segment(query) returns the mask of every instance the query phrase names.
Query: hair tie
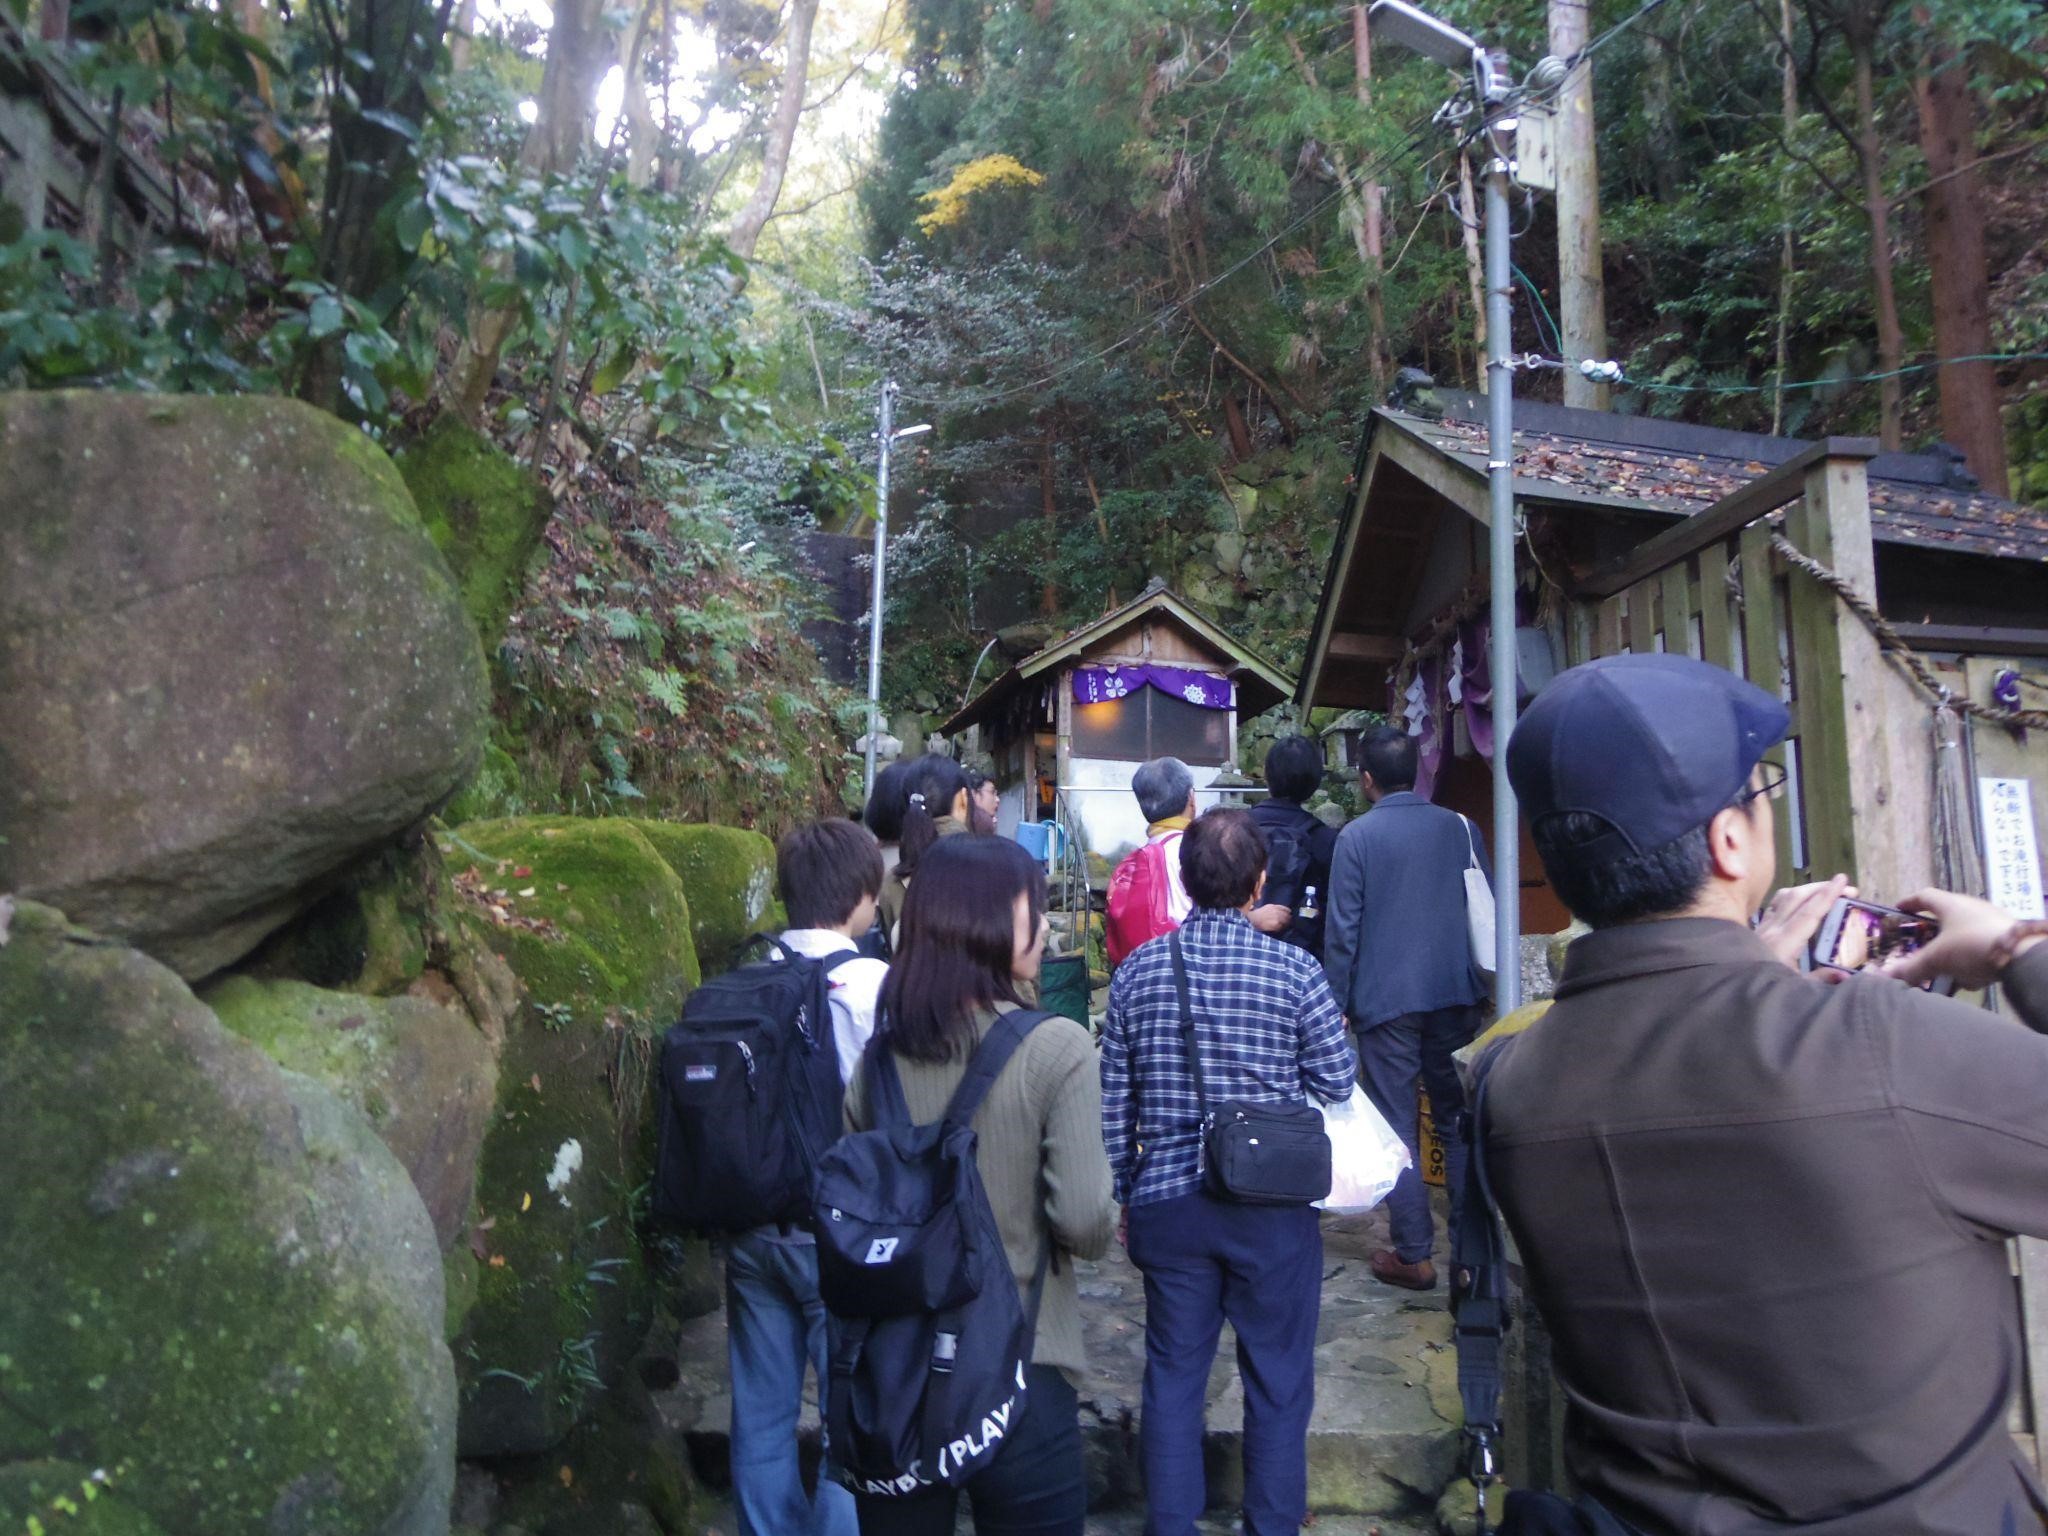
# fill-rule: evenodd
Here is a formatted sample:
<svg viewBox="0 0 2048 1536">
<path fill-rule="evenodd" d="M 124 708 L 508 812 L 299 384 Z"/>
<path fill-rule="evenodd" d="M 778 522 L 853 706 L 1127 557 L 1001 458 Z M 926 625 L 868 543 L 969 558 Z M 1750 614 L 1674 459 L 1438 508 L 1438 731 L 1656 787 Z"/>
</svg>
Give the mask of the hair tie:
<svg viewBox="0 0 2048 1536">
<path fill-rule="evenodd" d="M 921 809 L 926 806 L 926 796 L 920 792 L 913 792 L 908 798 L 911 806 Z"/>
</svg>

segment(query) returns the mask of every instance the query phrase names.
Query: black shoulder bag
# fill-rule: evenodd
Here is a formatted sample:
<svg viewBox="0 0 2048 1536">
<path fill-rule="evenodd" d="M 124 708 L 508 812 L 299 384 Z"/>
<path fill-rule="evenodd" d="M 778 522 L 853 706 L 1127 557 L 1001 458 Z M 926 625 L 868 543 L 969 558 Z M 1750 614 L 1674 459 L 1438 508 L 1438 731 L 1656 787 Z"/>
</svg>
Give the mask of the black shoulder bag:
<svg viewBox="0 0 2048 1536">
<path fill-rule="evenodd" d="M 1499 1475 L 1501 1347 L 1509 1322 L 1505 1249 L 1500 1217 L 1485 1167 L 1484 1116 L 1490 1074 L 1507 1042 L 1492 1047 L 1475 1065 L 1473 1098 L 1463 1128 L 1468 1147 L 1466 1177 L 1453 1244 L 1454 1283 L 1452 1304 L 1459 1387 L 1464 1409 L 1468 1475 L 1478 1491 L 1478 1536 L 1487 1536 L 1486 1491 Z M 1587 1494 L 1570 1501 L 1548 1490 L 1510 1489 L 1498 1536 L 1637 1536 Z"/>
<path fill-rule="evenodd" d="M 1170 938 L 1181 1028 L 1202 1114 L 1202 1152 L 1206 1187 L 1217 1197 L 1241 1203 L 1264 1205 L 1302 1205 L 1328 1197 L 1332 1183 L 1332 1151 L 1321 1114 L 1310 1104 L 1230 1101 L 1211 1107 L 1195 1035 L 1195 1025 L 1180 934 L 1176 931 Z"/>
</svg>

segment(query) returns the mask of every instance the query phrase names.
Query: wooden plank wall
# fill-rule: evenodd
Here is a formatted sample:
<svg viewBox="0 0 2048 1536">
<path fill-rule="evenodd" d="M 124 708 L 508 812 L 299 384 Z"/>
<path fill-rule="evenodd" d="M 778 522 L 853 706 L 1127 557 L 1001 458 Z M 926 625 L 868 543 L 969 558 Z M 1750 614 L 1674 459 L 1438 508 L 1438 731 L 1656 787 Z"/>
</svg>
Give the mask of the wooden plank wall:
<svg viewBox="0 0 2048 1536">
<path fill-rule="evenodd" d="M 1794 718 L 1789 742 L 1769 755 L 1771 762 L 1796 764 L 1804 731 L 1801 687 L 1782 638 L 1790 632 L 1784 611 L 1792 600 L 1781 561 L 1770 551 L 1768 526 L 1759 522 L 1605 599 L 1577 604 L 1568 639 L 1570 665 L 1608 655 L 1670 652 L 1704 659 L 1751 679 L 1784 699 Z M 1807 795 L 1789 791 L 1779 806 L 1779 863 L 1787 881 L 1807 878 Z M 1818 809 L 1823 818 L 1832 812 L 1830 797 L 1822 795 Z M 1816 594 L 1832 605 L 1831 594 Z"/>
</svg>

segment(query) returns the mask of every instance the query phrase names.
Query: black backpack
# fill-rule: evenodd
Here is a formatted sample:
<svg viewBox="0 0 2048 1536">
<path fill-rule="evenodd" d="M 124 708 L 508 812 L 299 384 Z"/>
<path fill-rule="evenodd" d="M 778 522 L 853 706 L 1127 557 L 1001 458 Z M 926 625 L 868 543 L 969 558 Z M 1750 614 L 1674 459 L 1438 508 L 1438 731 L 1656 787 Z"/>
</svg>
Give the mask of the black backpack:
<svg viewBox="0 0 2048 1536">
<path fill-rule="evenodd" d="M 843 1092 L 829 1005 L 829 976 L 858 953 L 849 950 L 821 960 L 802 956 L 777 939 L 766 939 L 772 954 L 699 985 L 662 1041 L 659 1069 L 658 1145 L 652 1205 L 656 1219 L 702 1233 L 733 1233 L 772 1223 L 803 1223 L 810 1215 L 810 1193 L 820 1157 L 843 1131 Z"/>
<path fill-rule="evenodd" d="M 1024 1408 L 1026 1377 L 1050 1249 L 1039 1260 L 1027 1305 L 1012 1278 L 1001 1235 L 978 1171 L 972 1118 L 1009 1058 L 1046 1013 L 1021 1011 L 1000 1015 L 977 1049 L 941 1120 L 920 1127 L 911 1121 L 892 1054 L 879 1042 L 865 1058 L 874 1128 L 844 1137 L 824 1158 L 813 1204 L 821 1294 L 829 1315 L 830 1365 L 825 1411 L 829 1453 L 840 1477 L 857 1492 L 873 1496 L 909 1496 L 934 1485 L 957 1486 L 989 1465 Z"/>
<path fill-rule="evenodd" d="M 1302 812 L 1283 821 L 1278 813 L 1284 808 L 1275 805 L 1270 812 L 1255 817 L 1267 844 L 1266 884 L 1261 901 L 1288 906 L 1296 913 L 1288 928 L 1279 935 L 1283 940 L 1320 955 L 1324 925 L 1322 911 L 1328 892 L 1318 890 L 1316 915 L 1310 916 L 1302 911 L 1313 865 L 1312 840 L 1323 824 L 1310 813 Z"/>
</svg>

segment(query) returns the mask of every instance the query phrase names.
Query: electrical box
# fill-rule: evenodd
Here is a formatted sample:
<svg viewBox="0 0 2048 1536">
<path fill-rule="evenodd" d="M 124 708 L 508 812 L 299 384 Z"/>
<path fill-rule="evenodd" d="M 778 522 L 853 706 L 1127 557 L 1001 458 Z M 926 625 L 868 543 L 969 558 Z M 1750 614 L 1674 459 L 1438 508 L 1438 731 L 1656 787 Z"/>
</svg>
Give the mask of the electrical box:
<svg viewBox="0 0 2048 1536">
<path fill-rule="evenodd" d="M 1546 104 L 1529 104 L 1520 113 L 1516 136 L 1516 156 L 1512 177 L 1519 186 L 1529 189 L 1555 193 L 1557 183 L 1557 121 L 1554 105 Z"/>
</svg>

